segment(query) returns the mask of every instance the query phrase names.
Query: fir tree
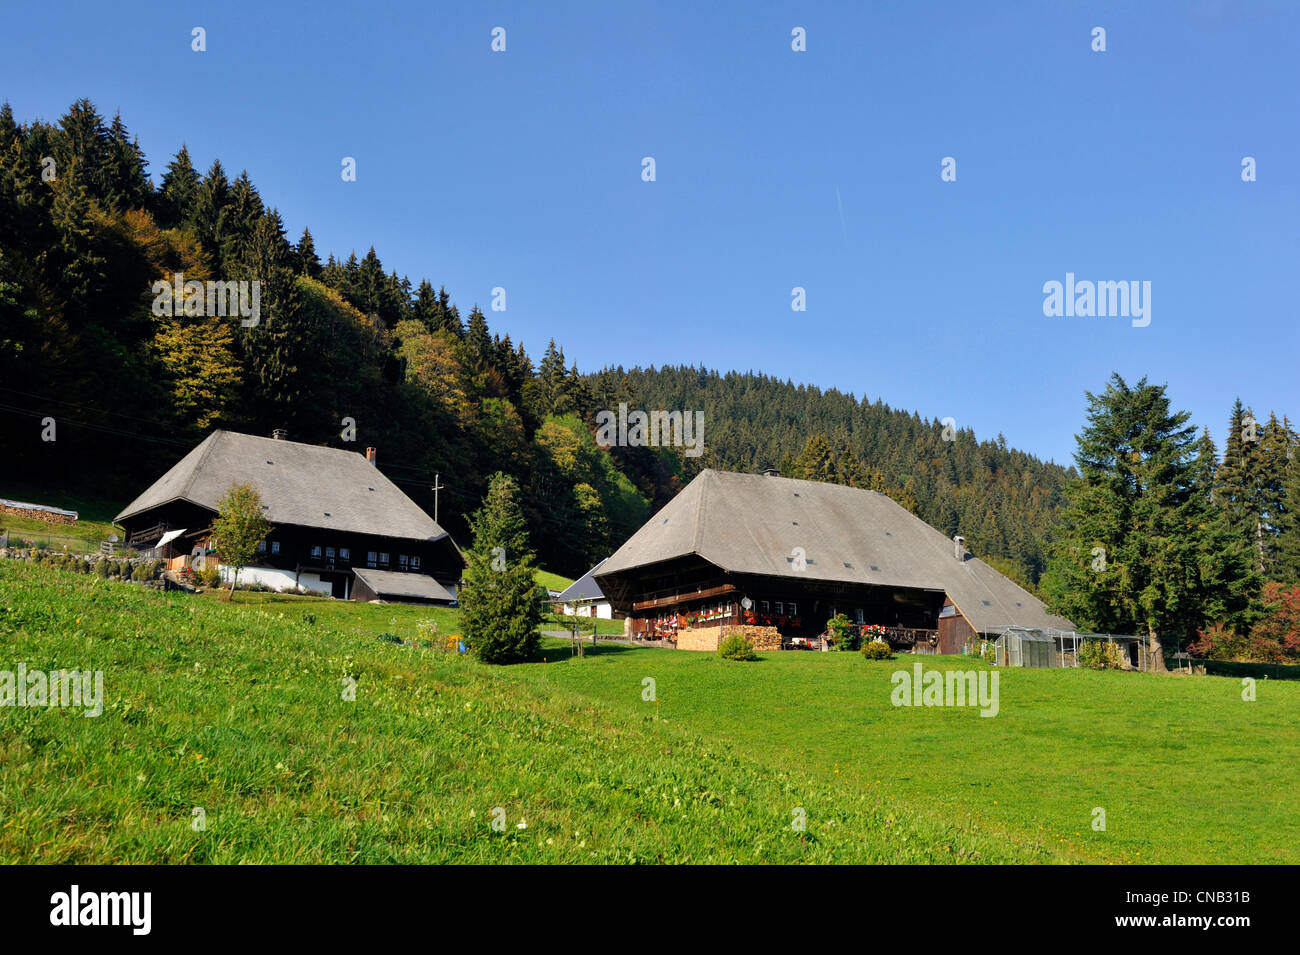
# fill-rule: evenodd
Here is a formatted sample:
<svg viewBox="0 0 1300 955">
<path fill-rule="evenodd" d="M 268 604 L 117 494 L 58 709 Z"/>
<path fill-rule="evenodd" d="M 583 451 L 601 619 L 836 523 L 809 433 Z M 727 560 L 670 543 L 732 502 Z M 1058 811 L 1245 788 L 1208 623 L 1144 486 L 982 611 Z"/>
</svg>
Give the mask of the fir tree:
<svg viewBox="0 0 1300 955">
<path fill-rule="evenodd" d="M 1212 621 L 1242 621 L 1258 585 L 1241 542 L 1226 531 L 1209 502 L 1210 490 L 1201 484 L 1206 468 L 1196 462 L 1197 443 L 1186 412 L 1172 412 L 1164 388 L 1148 384 L 1144 378 L 1131 387 L 1116 373 L 1101 396 L 1089 393 L 1088 425 L 1080 432 L 1075 460 L 1082 477 L 1069 489 L 1069 502 L 1043 585 L 1052 609 L 1073 618 L 1079 626 L 1112 633 L 1142 633 L 1148 635 L 1151 666 L 1163 670 L 1165 643 L 1189 643 L 1199 629 Z"/>
<path fill-rule="evenodd" d="M 498 664 L 520 662 L 536 657 L 540 639 L 538 631 L 542 609 L 528 533 L 518 501 L 518 487 L 513 478 L 499 472 L 491 477 L 483 505 L 470 521 L 473 547 L 465 553 L 466 565 L 458 595 L 464 631 L 472 649 L 484 662 Z"/>
<path fill-rule="evenodd" d="M 298 273 L 313 278 L 317 278 L 321 275 L 322 267 L 316 252 L 313 238 L 309 228 L 304 228 L 302 235 L 295 249 L 295 262 Z"/>
<path fill-rule="evenodd" d="M 162 178 L 157 203 L 159 222 L 165 227 L 174 227 L 194 217 L 196 210 L 196 203 L 201 180 L 193 165 L 186 146 L 182 145 L 175 157 L 167 166 Z"/>
</svg>

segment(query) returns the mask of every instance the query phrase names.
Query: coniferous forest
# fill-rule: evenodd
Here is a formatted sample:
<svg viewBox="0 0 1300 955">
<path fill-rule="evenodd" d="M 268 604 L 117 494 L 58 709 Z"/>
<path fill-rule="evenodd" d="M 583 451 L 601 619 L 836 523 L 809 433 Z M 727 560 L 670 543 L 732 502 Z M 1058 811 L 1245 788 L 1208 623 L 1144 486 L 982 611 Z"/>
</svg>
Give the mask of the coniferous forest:
<svg viewBox="0 0 1300 955">
<path fill-rule="evenodd" d="M 1177 467 L 1134 472 L 1116 466 L 1100 432 L 1153 396 L 1142 386 L 1094 412 L 1100 430 L 1081 440 L 1080 459 L 1068 468 L 1020 451 L 867 398 L 783 381 L 765 375 L 691 367 L 578 369 L 552 339 L 535 359 L 507 328 L 491 328 L 484 312 L 438 282 L 435 263 L 416 279 L 386 268 L 369 236 L 347 249 L 317 249 L 308 224 L 289 226 L 280 210 L 266 204 L 247 170 L 233 175 L 217 160 L 200 170 L 182 144 L 156 176 L 121 116 L 107 118 L 81 99 L 55 123 L 17 120 L 7 103 L 0 113 L 0 463 L 9 493 L 75 493 L 125 504 L 216 427 L 264 435 L 283 427 L 293 440 L 378 452 L 378 466 L 424 509 L 434 511 L 434 475 L 440 477 L 439 520 L 460 541 L 495 472 L 514 477 L 540 565 L 573 577 L 608 555 L 704 467 L 752 471 L 771 465 L 786 475 L 881 490 L 948 535 L 962 534 L 973 552 L 1093 628 L 1164 627 L 1208 654 L 1273 660 L 1300 656 L 1300 465 L 1294 454 L 1298 438 L 1288 419 L 1238 403 L 1218 422 L 1190 424 L 1170 402 L 1160 447 L 1133 448 L 1134 455 L 1177 458 Z M 1095 542 L 1114 532 L 1098 516 L 1119 506 L 1125 481 L 1140 489 L 1139 498 L 1163 487 L 1179 518 L 1160 532 L 1187 546 L 1180 563 L 1132 599 L 1079 570 Z M 695 458 L 674 447 L 597 447 L 596 413 L 622 404 L 634 408 L 703 411 L 706 450 Z M 250 328 L 226 316 L 155 314 L 153 285 L 178 273 L 196 280 L 260 280 L 260 321 Z M 1196 594 L 1197 610 L 1167 622 L 1142 611 L 1143 601 Z M 1226 428 L 1221 451 L 1208 425 Z"/>
</svg>

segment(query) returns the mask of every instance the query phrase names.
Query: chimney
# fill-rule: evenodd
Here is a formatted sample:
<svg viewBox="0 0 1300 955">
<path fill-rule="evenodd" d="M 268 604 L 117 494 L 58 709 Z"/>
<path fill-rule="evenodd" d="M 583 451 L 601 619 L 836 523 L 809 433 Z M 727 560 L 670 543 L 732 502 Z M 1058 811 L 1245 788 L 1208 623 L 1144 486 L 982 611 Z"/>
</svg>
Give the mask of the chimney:
<svg viewBox="0 0 1300 955">
<path fill-rule="evenodd" d="M 965 538 L 960 535 L 956 535 L 953 539 L 955 547 L 955 556 L 958 561 L 964 562 L 966 554 L 965 547 Z"/>
<path fill-rule="evenodd" d="M 377 466 L 377 449 L 374 447 L 368 447 L 366 450 L 366 460 L 373 466 Z"/>
<path fill-rule="evenodd" d="M 773 467 L 768 466 L 763 468 L 761 471 L 761 475 L 768 477 L 779 477 L 780 473 L 778 469 Z"/>
<path fill-rule="evenodd" d="M 272 430 L 272 438 L 276 440 L 288 440 L 288 430 L 281 428 L 277 428 Z"/>
</svg>

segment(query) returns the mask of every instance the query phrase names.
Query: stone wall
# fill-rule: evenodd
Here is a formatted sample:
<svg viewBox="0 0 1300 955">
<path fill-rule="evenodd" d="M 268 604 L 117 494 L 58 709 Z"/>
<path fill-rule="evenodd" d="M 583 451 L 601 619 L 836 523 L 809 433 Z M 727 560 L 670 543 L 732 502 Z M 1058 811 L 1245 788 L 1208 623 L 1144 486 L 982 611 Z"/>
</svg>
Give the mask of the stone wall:
<svg viewBox="0 0 1300 955">
<path fill-rule="evenodd" d="M 717 652 L 722 639 L 735 633 L 739 633 L 751 641 L 757 651 L 781 650 L 781 635 L 776 627 L 747 625 L 724 625 L 712 627 L 681 629 L 677 635 L 677 649 Z"/>
<path fill-rule="evenodd" d="M 163 563 L 160 559 L 116 557 L 97 554 L 77 554 L 28 548 L 5 547 L 0 549 L 0 559 L 20 560 L 42 564 L 58 569 L 79 573 L 96 574 L 109 580 L 128 580 L 162 589 L 166 587 L 163 576 Z"/>
</svg>

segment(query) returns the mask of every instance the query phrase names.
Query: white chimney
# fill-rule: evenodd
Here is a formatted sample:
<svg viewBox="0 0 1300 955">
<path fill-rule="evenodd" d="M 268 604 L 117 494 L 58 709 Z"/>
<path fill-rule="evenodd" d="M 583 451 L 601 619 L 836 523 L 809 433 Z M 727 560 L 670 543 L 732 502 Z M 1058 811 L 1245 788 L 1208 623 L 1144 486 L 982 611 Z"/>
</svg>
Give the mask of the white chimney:
<svg viewBox="0 0 1300 955">
<path fill-rule="evenodd" d="M 965 545 L 965 538 L 960 535 L 956 535 L 953 539 L 955 547 L 955 556 L 958 561 L 963 561 L 966 553 L 964 543 Z"/>
</svg>

